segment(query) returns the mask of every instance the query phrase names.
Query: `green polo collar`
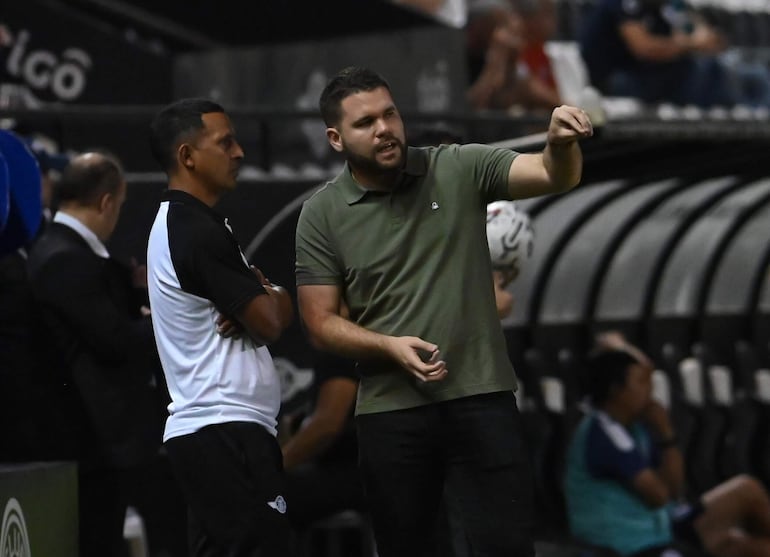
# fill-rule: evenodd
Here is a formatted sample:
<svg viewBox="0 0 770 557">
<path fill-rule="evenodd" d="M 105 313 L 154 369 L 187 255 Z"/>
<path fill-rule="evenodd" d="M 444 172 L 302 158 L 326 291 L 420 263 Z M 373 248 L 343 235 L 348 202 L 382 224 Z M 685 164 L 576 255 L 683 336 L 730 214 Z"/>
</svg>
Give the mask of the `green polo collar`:
<svg viewBox="0 0 770 557">
<path fill-rule="evenodd" d="M 356 182 L 353 178 L 349 165 L 345 163 L 344 169 L 333 182 L 340 188 L 348 205 L 352 205 L 362 200 L 369 191 Z M 407 160 L 403 173 L 412 176 L 422 176 L 426 174 L 429 164 L 429 150 L 424 148 L 407 147 Z"/>
</svg>

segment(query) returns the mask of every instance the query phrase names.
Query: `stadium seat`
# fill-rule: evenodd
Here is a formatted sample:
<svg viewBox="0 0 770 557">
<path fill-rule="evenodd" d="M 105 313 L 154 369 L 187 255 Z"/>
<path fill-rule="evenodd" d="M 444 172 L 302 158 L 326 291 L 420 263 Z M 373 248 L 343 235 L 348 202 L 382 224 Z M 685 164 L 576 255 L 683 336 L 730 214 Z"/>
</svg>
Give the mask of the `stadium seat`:
<svg viewBox="0 0 770 557">
<path fill-rule="evenodd" d="M 716 364 L 709 348 L 700 342 L 693 345 L 693 354 L 702 374 L 703 388 L 702 402 L 697 410 L 699 417 L 699 425 L 686 459 L 688 482 L 695 493 L 702 493 L 714 487 L 724 479 L 719 466 L 721 449 L 724 437 L 728 434 L 729 418 L 733 400 L 732 371 L 729 367 Z"/>
<path fill-rule="evenodd" d="M 722 477 L 727 478 L 741 473 L 758 474 L 758 469 L 753 458 L 754 446 L 757 441 L 757 434 L 763 402 L 758 396 L 756 375 L 758 370 L 758 362 L 752 345 L 744 339 L 736 342 L 735 353 L 736 357 L 733 372 L 733 397 L 728 416 L 728 429 L 723 439 L 719 453 L 720 457 L 719 466 Z"/>
</svg>

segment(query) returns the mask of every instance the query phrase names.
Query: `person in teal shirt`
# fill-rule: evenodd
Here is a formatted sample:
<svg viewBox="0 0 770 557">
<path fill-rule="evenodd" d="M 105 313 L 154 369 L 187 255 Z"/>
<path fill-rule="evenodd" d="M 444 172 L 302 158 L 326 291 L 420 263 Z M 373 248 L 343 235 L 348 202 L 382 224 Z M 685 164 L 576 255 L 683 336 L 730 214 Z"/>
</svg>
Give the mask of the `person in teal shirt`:
<svg viewBox="0 0 770 557">
<path fill-rule="evenodd" d="M 590 408 L 575 431 L 568 451 L 565 480 L 565 493 L 571 534 L 580 541 L 611 549 L 623 556 L 644 557 L 676 557 L 681 545 L 719 557 L 757 557 L 770 554 L 770 501 L 764 487 L 753 478 L 743 475 L 730 478 L 691 503 L 682 499 L 685 484 L 683 458 L 667 410 L 652 398 L 652 364 L 646 356 L 617 336 L 603 337 L 601 346 L 588 357 L 586 365 L 586 385 Z"/>
</svg>

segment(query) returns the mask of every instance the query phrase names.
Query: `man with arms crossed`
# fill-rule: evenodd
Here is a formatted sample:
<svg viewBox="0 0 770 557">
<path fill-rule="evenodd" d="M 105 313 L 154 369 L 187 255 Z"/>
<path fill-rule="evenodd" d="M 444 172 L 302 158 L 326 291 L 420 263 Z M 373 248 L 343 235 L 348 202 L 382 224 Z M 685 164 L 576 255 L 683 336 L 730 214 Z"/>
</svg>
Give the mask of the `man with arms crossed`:
<svg viewBox="0 0 770 557">
<path fill-rule="evenodd" d="M 281 453 L 275 437 L 280 398 L 280 384 L 267 344 L 276 341 L 292 320 L 293 308 L 287 291 L 270 283 L 259 270 L 250 268 L 226 221 L 212 209 L 221 196 L 234 188 L 243 154 L 230 120 L 221 106 L 203 99 L 183 99 L 159 111 L 151 126 L 151 145 L 156 158 L 170 179 L 150 234 L 148 249 L 148 282 L 155 337 L 172 401 L 164 435 L 164 444 L 190 510 L 191 556 L 284 556 L 289 551 L 285 501 L 282 494 L 283 479 Z"/>
</svg>

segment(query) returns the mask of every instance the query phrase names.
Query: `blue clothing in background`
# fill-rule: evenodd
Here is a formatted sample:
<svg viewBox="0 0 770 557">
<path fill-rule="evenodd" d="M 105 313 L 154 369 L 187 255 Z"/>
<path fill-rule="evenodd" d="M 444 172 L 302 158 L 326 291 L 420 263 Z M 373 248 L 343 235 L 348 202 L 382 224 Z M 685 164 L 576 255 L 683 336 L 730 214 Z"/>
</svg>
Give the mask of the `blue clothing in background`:
<svg viewBox="0 0 770 557">
<path fill-rule="evenodd" d="M 652 442 L 649 431 L 642 424 L 634 424 L 629 430 L 600 411 L 584 417 L 575 432 L 568 451 L 565 484 L 568 518 L 572 536 L 594 545 L 611 548 L 623 555 L 630 555 L 648 548 L 669 545 L 672 541 L 671 519 L 667 507 L 651 508 L 632 490 L 631 483 L 634 477 L 645 468 L 654 468 L 659 465 L 660 455 Z"/>
<path fill-rule="evenodd" d="M 641 23 L 650 34 L 662 37 L 671 37 L 675 32 L 690 33 L 694 29 L 693 10 L 681 0 L 654 2 L 642 0 L 599 0 L 582 27 L 579 39 L 581 54 L 588 70 L 591 83 L 605 95 L 635 97 L 647 103 L 669 102 L 681 105 L 693 104 L 704 108 L 717 105 L 730 106 L 740 102 L 762 105 L 765 101 L 764 91 L 744 96 L 743 71 L 731 71 L 720 57 L 705 55 L 685 55 L 669 61 L 642 60 L 631 52 L 621 34 L 621 27 L 628 22 Z M 752 88 L 756 89 L 756 76 L 751 75 Z"/>
</svg>

